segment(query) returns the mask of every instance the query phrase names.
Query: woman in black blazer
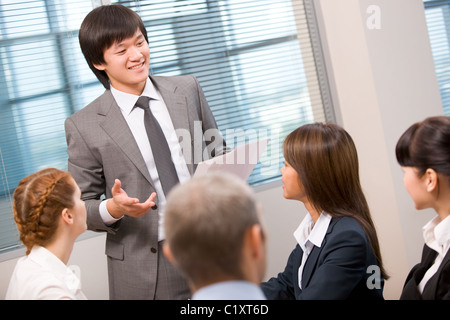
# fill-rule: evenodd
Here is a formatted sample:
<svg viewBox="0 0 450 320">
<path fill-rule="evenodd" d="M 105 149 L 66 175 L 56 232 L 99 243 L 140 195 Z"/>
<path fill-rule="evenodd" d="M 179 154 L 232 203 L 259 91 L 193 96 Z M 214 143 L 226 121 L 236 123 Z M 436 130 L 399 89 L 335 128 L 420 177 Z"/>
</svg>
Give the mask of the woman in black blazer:
<svg viewBox="0 0 450 320">
<path fill-rule="evenodd" d="M 283 194 L 286 199 L 298 200 L 303 203 L 308 213 L 294 234 L 298 243 L 290 255 L 285 270 L 261 285 L 267 299 L 382 299 L 383 284 L 387 276 L 383 266 L 376 232 L 365 197 L 360 186 L 357 151 L 350 135 L 342 128 L 333 124 L 314 123 L 300 127 L 288 135 L 283 146 L 285 165 L 282 169 Z"/>
<path fill-rule="evenodd" d="M 420 263 L 414 266 L 407 277 L 400 299 L 405 300 L 420 300 L 425 299 L 430 300 L 450 300 L 450 167 L 450 117 L 446 116 L 429 117 L 422 122 L 416 123 L 406 130 L 399 140 L 396 147 L 396 157 L 404 172 L 404 185 L 414 202 L 417 210 L 432 208 L 436 211 L 437 215 L 423 227 L 423 234 L 425 242 Z"/>
</svg>

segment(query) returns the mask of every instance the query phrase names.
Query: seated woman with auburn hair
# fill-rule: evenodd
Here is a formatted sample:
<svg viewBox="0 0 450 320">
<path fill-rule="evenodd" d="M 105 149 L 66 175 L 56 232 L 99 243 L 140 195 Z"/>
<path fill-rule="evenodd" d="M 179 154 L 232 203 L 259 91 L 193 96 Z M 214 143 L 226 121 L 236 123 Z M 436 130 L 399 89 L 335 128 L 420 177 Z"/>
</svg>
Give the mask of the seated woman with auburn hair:
<svg viewBox="0 0 450 320">
<path fill-rule="evenodd" d="M 76 238 L 86 230 L 86 211 L 84 203 L 81 199 L 81 192 L 70 173 L 53 168 L 49 168 L 30 175 L 21 180 L 13 195 L 13 204 L 14 218 L 17 224 L 21 240 L 26 247 L 26 256 L 17 261 L 6 295 L 6 300 L 19 299 L 33 300 L 78 299 L 87 299 L 81 290 L 80 280 L 67 266 Z"/>
<path fill-rule="evenodd" d="M 281 169 L 283 185 L 283 194 L 285 198 L 299 201 L 303 203 L 308 212 L 294 234 L 297 244 L 289 257 L 284 271 L 262 284 L 262 288 L 268 299 L 375 299 L 383 299 L 382 295 L 384 280 L 387 276 L 383 266 L 376 232 L 367 203 L 360 184 L 357 152 L 351 136 L 342 128 L 333 124 L 314 123 L 302 126 L 290 133 L 284 141 L 283 150 L 286 165 Z"/>
</svg>

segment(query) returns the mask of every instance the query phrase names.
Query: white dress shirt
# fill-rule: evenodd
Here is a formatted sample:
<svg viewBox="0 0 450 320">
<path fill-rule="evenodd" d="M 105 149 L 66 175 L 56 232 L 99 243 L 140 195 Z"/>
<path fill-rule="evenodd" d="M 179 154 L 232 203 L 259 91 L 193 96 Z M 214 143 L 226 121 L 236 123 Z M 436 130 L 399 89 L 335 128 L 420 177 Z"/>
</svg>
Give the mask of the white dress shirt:
<svg viewBox="0 0 450 320">
<path fill-rule="evenodd" d="M 322 212 L 319 217 L 316 224 L 309 213 L 305 216 L 301 223 L 294 233 L 294 236 L 297 241 L 303 252 L 301 265 L 298 270 L 298 280 L 300 289 L 302 289 L 302 275 L 305 264 L 310 253 L 314 246 L 320 247 L 326 234 L 331 218 L 329 214 Z"/>
<path fill-rule="evenodd" d="M 81 282 L 74 272 L 52 253 L 44 247 L 34 246 L 29 255 L 19 259 L 16 265 L 9 284 L 5 299 L 12 300 L 86 300 L 86 297 L 81 290 Z"/>
<path fill-rule="evenodd" d="M 428 269 L 424 276 L 419 284 L 419 290 L 422 294 L 424 288 L 426 284 L 429 280 L 438 270 L 440 265 L 448 251 L 450 246 L 450 215 L 443 220 L 441 222 L 439 216 L 437 216 L 427 223 L 423 228 L 423 235 L 426 245 L 438 253 L 433 265 Z"/>
<path fill-rule="evenodd" d="M 122 92 L 111 86 L 111 92 L 119 107 L 134 137 L 145 162 L 157 194 L 159 218 L 158 237 L 159 242 L 165 238 L 163 224 L 166 199 L 161 184 L 144 124 L 144 110 L 140 108 L 133 108 L 139 96 Z M 153 98 L 150 101 L 150 107 L 153 114 L 159 123 L 168 143 L 180 183 L 189 180 L 191 176 L 185 161 L 179 141 L 168 110 L 166 105 L 160 94 L 148 78 L 145 88 L 141 95 Z M 106 209 L 106 200 L 100 203 L 100 214 L 105 224 L 109 225 L 119 220 L 112 217 Z"/>
</svg>

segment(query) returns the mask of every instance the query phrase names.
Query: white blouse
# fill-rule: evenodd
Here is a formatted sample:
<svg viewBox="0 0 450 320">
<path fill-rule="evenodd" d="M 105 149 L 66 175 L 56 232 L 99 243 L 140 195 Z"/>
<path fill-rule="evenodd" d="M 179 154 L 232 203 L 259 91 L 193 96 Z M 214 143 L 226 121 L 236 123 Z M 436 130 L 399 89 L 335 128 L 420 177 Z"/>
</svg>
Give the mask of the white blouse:
<svg viewBox="0 0 450 320">
<path fill-rule="evenodd" d="M 74 272 L 52 253 L 44 247 L 34 246 L 29 255 L 19 259 L 16 265 L 9 284 L 5 299 L 10 300 L 85 300 L 87 299 L 81 290 L 81 282 Z"/>
<path fill-rule="evenodd" d="M 305 216 L 301 223 L 294 233 L 294 236 L 297 241 L 303 252 L 301 265 L 298 270 L 298 283 L 301 290 L 302 288 L 302 273 L 308 257 L 314 246 L 321 247 L 322 243 L 324 239 L 330 223 L 332 218 L 328 213 L 322 212 L 319 217 L 316 224 L 309 213 Z"/>
</svg>

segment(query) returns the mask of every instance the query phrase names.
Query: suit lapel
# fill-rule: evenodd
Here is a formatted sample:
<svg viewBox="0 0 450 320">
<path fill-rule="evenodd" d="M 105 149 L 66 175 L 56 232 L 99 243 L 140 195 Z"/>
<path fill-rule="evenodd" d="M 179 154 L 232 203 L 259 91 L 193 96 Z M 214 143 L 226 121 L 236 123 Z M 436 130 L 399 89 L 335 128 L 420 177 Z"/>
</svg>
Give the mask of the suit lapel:
<svg viewBox="0 0 450 320">
<path fill-rule="evenodd" d="M 129 128 L 127 123 L 122 114 L 110 91 L 108 89 L 102 97 L 103 101 L 97 115 L 100 117 L 99 124 L 103 129 L 127 156 L 130 160 L 149 182 L 151 185 L 152 183 L 151 178 L 141 153 Z"/>
<path fill-rule="evenodd" d="M 337 220 L 338 219 L 331 219 L 330 223 L 329 225 L 325 236 L 320 247 L 314 246 L 310 253 L 306 262 L 304 268 L 302 275 L 302 287 L 304 288 L 308 286 L 312 275 L 316 267 L 321 251 L 325 246 L 327 241 L 327 237 L 330 232 L 332 231 L 333 227 Z"/>
<path fill-rule="evenodd" d="M 437 290 L 439 286 L 439 282 L 441 279 L 441 275 L 445 266 L 450 260 L 450 249 L 446 254 L 439 267 L 435 274 L 429 279 L 424 288 L 422 294 L 422 298 L 425 300 L 436 300 L 436 296 Z M 428 257 L 427 262 L 427 266 L 423 273 L 425 273 L 432 265 L 438 253 L 428 247 L 427 248 L 431 252 Z M 424 277 L 422 276 L 419 281 Z"/>
<path fill-rule="evenodd" d="M 161 78 L 150 76 L 151 81 L 159 91 L 165 103 L 172 121 L 175 131 L 177 131 L 178 137 L 182 134 L 184 139 L 183 131 L 180 130 L 188 130 L 192 142 L 193 137 L 193 132 L 190 126 L 189 116 L 186 96 L 178 93 L 180 91 L 178 87 L 170 82 L 161 80 Z M 191 174 L 193 174 L 193 152 L 184 152 L 183 153 L 186 163 Z M 191 151 L 193 151 L 193 146 L 191 141 Z"/>
<path fill-rule="evenodd" d="M 420 265 L 418 267 L 413 274 L 412 277 L 418 286 L 420 282 L 428 269 L 432 266 L 435 259 L 437 255 L 437 252 L 436 252 L 427 246 L 425 244 L 422 257 Z"/>
<path fill-rule="evenodd" d="M 309 284 L 312 275 L 318 261 L 318 258 L 323 247 L 324 247 L 326 241 L 324 238 L 324 240 L 321 247 L 320 247 L 313 246 L 313 248 L 310 253 L 305 264 L 302 275 L 302 288 L 306 288 Z"/>
</svg>

